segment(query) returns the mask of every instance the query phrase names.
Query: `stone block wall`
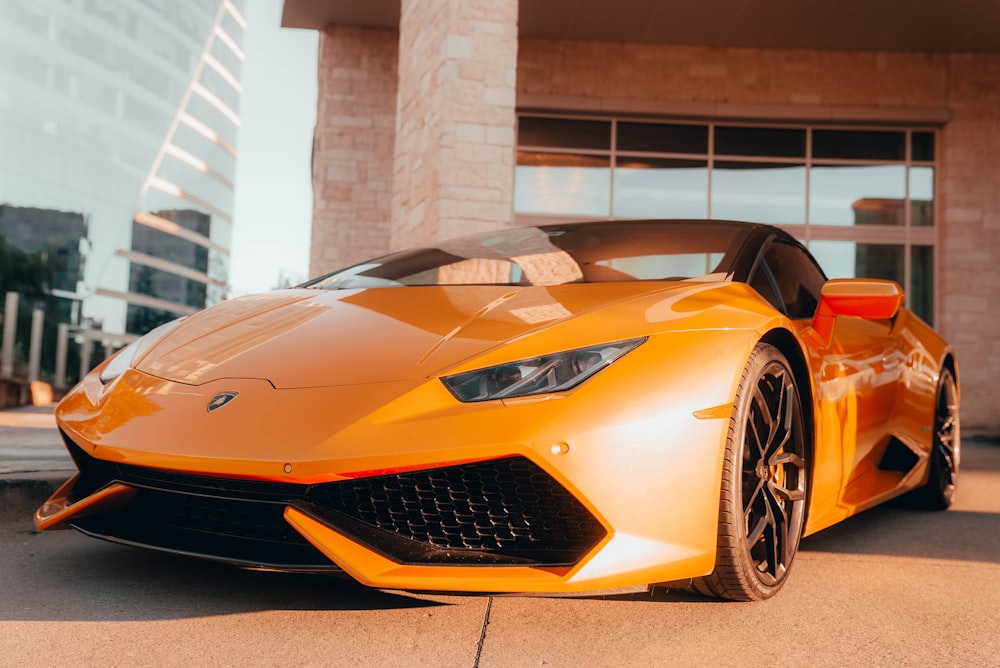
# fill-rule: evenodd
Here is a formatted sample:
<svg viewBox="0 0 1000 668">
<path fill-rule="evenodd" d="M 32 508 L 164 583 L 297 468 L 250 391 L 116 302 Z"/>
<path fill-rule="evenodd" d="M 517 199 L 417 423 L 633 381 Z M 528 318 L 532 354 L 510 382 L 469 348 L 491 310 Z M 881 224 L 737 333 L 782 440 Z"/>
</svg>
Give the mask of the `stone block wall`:
<svg viewBox="0 0 1000 668">
<path fill-rule="evenodd" d="M 313 188 L 314 204 L 309 275 L 316 276 L 388 252 L 390 232 L 398 51 L 398 32 L 391 30 L 333 27 L 321 34 L 320 44 L 318 108 L 313 150 Z"/>
<path fill-rule="evenodd" d="M 632 101 L 715 105 L 712 110 L 719 112 L 718 105 L 797 105 L 805 113 L 824 114 L 823 106 L 854 107 L 941 107 L 947 95 L 949 56 L 909 53 L 772 50 L 741 48 L 677 47 L 659 45 L 533 40 L 523 40 L 519 49 L 518 96 L 589 97 L 627 106 Z"/>
<path fill-rule="evenodd" d="M 1000 289 L 1000 55 L 974 55 L 956 54 L 949 56 L 949 81 L 947 103 L 952 117 L 942 130 L 940 193 L 941 230 L 938 253 L 941 328 L 958 351 L 963 427 L 967 430 L 985 430 L 1000 434 L 1000 404 L 996 399 L 1000 390 L 1000 338 L 995 331 L 1000 323 L 997 294 Z"/>
</svg>

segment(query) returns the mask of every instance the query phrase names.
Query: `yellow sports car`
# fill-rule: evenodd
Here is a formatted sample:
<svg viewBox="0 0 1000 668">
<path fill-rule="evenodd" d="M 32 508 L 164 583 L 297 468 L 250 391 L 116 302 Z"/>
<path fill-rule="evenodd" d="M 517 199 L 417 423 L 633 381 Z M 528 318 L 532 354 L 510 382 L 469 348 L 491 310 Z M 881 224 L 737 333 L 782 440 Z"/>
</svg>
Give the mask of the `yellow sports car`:
<svg viewBox="0 0 1000 668">
<path fill-rule="evenodd" d="M 903 291 L 892 281 L 826 278 L 806 249 L 784 231 L 765 225 L 701 220 L 584 223 L 506 229 L 377 258 L 284 291 L 235 299 L 157 328 L 94 370 L 57 406 L 56 420 L 79 471 L 35 513 L 39 529 L 70 527 L 100 539 L 263 569 L 345 573 L 372 587 L 438 591 L 567 592 L 662 583 L 732 600 L 772 597 L 784 583 L 802 537 L 904 492 L 924 507 L 943 509 L 952 501 L 959 468 L 958 370 L 951 346 L 902 305 Z"/>
</svg>

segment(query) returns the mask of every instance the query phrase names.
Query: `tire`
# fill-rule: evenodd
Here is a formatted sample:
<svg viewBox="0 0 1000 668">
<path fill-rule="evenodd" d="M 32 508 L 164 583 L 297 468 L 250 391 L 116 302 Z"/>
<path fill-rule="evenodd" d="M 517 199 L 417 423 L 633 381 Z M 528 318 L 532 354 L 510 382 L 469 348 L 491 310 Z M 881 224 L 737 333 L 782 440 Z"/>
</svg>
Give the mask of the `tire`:
<svg viewBox="0 0 1000 668">
<path fill-rule="evenodd" d="M 739 385 L 730 422 L 722 475 L 716 563 L 712 574 L 691 581 L 691 589 L 701 594 L 739 601 L 763 600 L 774 596 L 784 584 L 802 536 L 808 496 L 807 439 L 799 391 L 787 359 L 776 347 L 759 342 L 748 360 Z"/>
<path fill-rule="evenodd" d="M 913 492 L 914 505 L 922 509 L 940 511 L 949 508 L 954 501 L 960 467 L 961 449 L 961 442 L 957 384 L 950 369 L 943 369 L 940 374 L 936 396 L 932 446 L 929 458 L 929 476 L 926 484 Z"/>
</svg>

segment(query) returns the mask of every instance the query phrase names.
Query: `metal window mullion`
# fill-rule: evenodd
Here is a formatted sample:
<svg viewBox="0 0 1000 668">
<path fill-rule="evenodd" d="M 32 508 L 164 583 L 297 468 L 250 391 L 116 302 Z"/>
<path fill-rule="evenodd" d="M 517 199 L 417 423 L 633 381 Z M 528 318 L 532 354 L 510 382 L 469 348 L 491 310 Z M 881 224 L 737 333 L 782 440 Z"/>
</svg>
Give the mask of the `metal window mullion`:
<svg viewBox="0 0 1000 668">
<path fill-rule="evenodd" d="M 810 126 L 806 128 L 806 153 L 805 157 L 806 175 L 806 195 L 805 206 L 806 206 L 804 223 L 805 227 L 805 244 L 808 249 L 811 239 L 811 181 L 812 159 L 813 127 Z"/>
<path fill-rule="evenodd" d="M 609 197 L 609 208 L 608 212 L 609 220 L 615 220 L 615 182 L 617 159 L 617 130 L 618 118 L 611 118 L 611 127 L 609 169 L 609 186 L 610 190 Z"/>
<path fill-rule="evenodd" d="M 934 129 L 934 161 L 930 162 L 933 170 L 932 191 L 933 202 L 932 207 L 932 219 L 933 223 L 932 230 L 933 239 L 932 250 L 932 273 L 933 277 L 932 288 L 932 310 L 935 327 L 941 327 L 942 323 L 940 309 L 939 295 L 941 291 L 939 287 L 941 279 L 940 263 L 941 235 L 943 234 L 940 215 L 939 188 L 940 171 L 938 167 L 938 157 L 941 153 L 940 138 L 940 133 Z"/>
<path fill-rule="evenodd" d="M 713 218 L 712 201 L 714 173 L 715 133 L 716 123 L 710 122 L 708 125 L 708 144 L 707 167 L 708 172 L 707 179 L 707 205 L 706 212 L 708 220 Z"/>
<path fill-rule="evenodd" d="M 904 202 L 904 290 L 905 305 L 908 308 L 912 308 L 912 276 L 911 257 L 912 253 L 911 234 L 912 215 L 911 196 L 911 186 L 912 143 L 911 130 L 907 129 L 904 134 L 905 140 L 905 179 Z"/>
</svg>

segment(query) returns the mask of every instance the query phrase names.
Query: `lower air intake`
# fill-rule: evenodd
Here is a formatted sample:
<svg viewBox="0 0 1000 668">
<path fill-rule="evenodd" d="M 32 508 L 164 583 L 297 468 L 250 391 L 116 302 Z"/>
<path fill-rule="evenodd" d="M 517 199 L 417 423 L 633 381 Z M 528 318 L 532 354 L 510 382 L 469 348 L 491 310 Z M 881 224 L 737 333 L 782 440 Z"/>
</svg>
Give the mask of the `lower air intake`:
<svg viewBox="0 0 1000 668">
<path fill-rule="evenodd" d="M 313 513 L 400 561 L 423 563 L 506 563 L 571 564 L 577 562 L 607 534 L 603 527 L 571 493 L 537 465 L 521 456 L 468 464 L 312 486 L 307 494 Z"/>
</svg>

